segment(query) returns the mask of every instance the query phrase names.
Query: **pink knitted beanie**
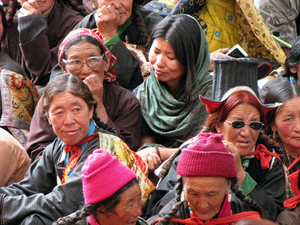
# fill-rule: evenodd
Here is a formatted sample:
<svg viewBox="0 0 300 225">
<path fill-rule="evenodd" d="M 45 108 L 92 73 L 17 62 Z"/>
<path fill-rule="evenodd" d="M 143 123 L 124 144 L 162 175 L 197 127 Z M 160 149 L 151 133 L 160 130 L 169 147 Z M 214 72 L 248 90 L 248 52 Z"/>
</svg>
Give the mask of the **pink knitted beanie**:
<svg viewBox="0 0 300 225">
<path fill-rule="evenodd" d="M 182 176 L 187 177 L 196 177 L 200 176 L 211 177 L 226 177 L 224 178 L 236 177 L 237 173 L 235 167 L 234 158 L 233 154 L 229 153 L 222 142 L 223 134 L 209 133 L 202 133 L 197 135 L 194 142 L 187 147 L 183 149 L 181 154 L 177 168 L 177 173 Z"/>
<path fill-rule="evenodd" d="M 110 153 L 105 150 L 100 149 L 96 149 L 87 159 L 82 168 L 82 175 L 83 193 L 86 205 L 87 205 L 99 202 L 109 197 L 115 193 L 126 184 L 130 181 L 136 178 L 136 174 L 130 169 L 119 162 L 116 156 L 112 156 Z"/>
</svg>

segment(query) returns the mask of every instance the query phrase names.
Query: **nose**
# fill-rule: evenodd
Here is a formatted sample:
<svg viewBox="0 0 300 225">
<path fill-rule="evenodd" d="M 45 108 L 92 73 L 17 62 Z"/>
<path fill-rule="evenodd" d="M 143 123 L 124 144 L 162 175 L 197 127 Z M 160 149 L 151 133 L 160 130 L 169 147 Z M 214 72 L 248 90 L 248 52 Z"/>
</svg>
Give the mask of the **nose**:
<svg viewBox="0 0 300 225">
<path fill-rule="evenodd" d="M 294 124 L 294 128 L 295 132 L 300 132 L 300 117 L 298 118 L 297 118 Z"/>
<path fill-rule="evenodd" d="M 207 209 L 209 204 L 208 203 L 205 199 L 206 198 L 202 198 L 197 201 L 197 205 L 196 206 L 199 210 L 204 211 Z"/>
<path fill-rule="evenodd" d="M 242 129 L 241 127 L 240 135 L 246 137 L 250 135 L 251 135 L 251 129 L 249 125 L 245 125 Z"/>
<path fill-rule="evenodd" d="M 91 74 L 89 73 L 93 70 L 87 65 L 86 61 L 85 63 L 84 61 L 81 69 L 80 74 L 86 75 Z"/>
<path fill-rule="evenodd" d="M 141 200 L 137 200 L 139 201 L 135 203 L 134 206 L 133 210 L 132 211 L 132 215 L 135 217 L 141 216 L 142 212 L 142 202 Z"/>
<path fill-rule="evenodd" d="M 156 63 L 155 64 L 159 67 L 163 67 L 164 65 L 164 57 L 162 55 L 158 55 L 156 58 Z"/>
<path fill-rule="evenodd" d="M 116 8 L 114 9 L 118 9 L 117 10 L 121 8 L 121 4 L 122 0 L 115 0 L 114 2 L 113 0 L 112 6 Z"/>
<path fill-rule="evenodd" d="M 64 124 L 68 125 L 66 124 L 72 124 L 74 121 L 74 117 L 72 113 L 70 112 L 66 112 L 64 115 Z"/>
</svg>

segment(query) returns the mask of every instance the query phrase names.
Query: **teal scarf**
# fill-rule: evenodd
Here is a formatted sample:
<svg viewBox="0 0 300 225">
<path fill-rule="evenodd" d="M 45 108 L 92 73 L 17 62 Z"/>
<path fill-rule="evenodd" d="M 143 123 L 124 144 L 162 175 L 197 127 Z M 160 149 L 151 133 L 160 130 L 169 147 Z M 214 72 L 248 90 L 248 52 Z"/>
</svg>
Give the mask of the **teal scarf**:
<svg viewBox="0 0 300 225">
<path fill-rule="evenodd" d="M 210 57 L 206 36 L 199 24 L 199 29 L 201 34 L 200 49 L 196 66 L 196 79 L 193 83 L 193 89 L 191 94 L 189 103 L 184 102 L 184 93 L 176 99 L 169 93 L 165 86 L 161 84 L 159 80 L 157 80 L 152 69 L 150 75 L 150 76 L 144 80 L 139 89 L 137 96 L 140 102 L 143 117 L 152 131 L 172 141 L 172 143 L 164 147 L 179 147 L 180 144 L 197 134 L 208 115 L 204 104 L 199 99 L 199 95 L 203 95 L 207 97 L 211 97 L 212 87 L 212 78 L 208 73 Z M 165 143 L 158 143 L 163 145 Z M 192 18 L 198 23 L 192 16 Z"/>
</svg>

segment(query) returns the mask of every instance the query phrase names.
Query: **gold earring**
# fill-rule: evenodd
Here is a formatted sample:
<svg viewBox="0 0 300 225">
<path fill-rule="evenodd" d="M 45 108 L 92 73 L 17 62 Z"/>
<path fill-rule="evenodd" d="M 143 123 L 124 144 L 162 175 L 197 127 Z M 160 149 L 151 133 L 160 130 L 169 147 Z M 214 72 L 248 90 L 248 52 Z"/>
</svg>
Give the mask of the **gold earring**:
<svg viewBox="0 0 300 225">
<path fill-rule="evenodd" d="M 273 133 L 273 138 L 275 141 L 276 135 L 276 130 L 274 129 L 272 129 Z"/>
</svg>

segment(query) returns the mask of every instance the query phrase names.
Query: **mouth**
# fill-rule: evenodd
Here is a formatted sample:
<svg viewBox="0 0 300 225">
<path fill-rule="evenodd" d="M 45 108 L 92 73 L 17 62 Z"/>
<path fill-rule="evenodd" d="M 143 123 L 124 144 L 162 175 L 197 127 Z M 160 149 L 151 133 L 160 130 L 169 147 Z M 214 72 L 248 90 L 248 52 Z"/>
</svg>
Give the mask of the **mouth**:
<svg viewBox="0 0 300 225">
<path fill-rule="evenodd" d="M 166 74 L 166 73 L 160 70 L 154 69 L 156 75 L 161 76 Z"/>
<path fill-rule="evenodd" d="M 76 130 L 67 130 L 63 131 L 65 134 L 70 135 L 74 135 L 78 132 L 77 128 Z"/>
</svg>

